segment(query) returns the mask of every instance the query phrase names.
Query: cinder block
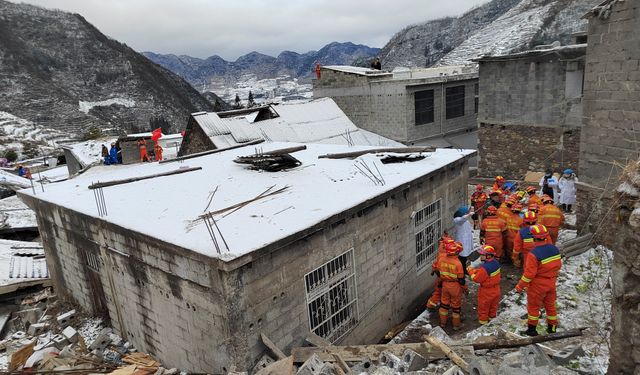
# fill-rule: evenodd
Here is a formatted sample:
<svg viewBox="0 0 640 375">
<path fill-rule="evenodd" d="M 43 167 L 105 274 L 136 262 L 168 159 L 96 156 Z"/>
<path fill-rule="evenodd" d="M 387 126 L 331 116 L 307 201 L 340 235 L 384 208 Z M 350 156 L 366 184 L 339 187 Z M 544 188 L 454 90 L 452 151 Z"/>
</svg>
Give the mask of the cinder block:
<svg viewBox="0 0 640 375">
<path fill-rule="evenodd" d="M 110 336 L 111 330 L 110 328 L 104 328 L 99 334 L 89 347 L 89 350 L 93 351 L 94 350 L 102 351 L 107 348 L 107 347 L 111 342 Z"/>
<path fill-rule="evenodd" d="M 58 334 L 54 336 L 53 336 L 51 340 L 54 346 L 60 350 L 63 350 L 65 346 L 69 344 L 68 340 L 63 335 L 59 334 Z"/>
<path fill-rule="evenodd" d="M 47 323 L 36 323 L 30 325 L 27 331 L 28 334 L 32 336 L 37 336 L 45 332 L 49 329 L 50 325 Z"/>
<path fill-rule="evenodd" d="M 423 369 L 427 367 L 430 362 L 425 358 L 411 349 L 408 349 L 404 351 L 402 358 L 407 367 L 407 371 L 415 371 Z"/>
<path fill-rule="evenodd" d="M 72 327 L 71 326 L 67 326 L 62 332 L 62 334 L 69 342 L 74 343 L 78 341 L 78 334 L 76 330 Z"/>
</svg>

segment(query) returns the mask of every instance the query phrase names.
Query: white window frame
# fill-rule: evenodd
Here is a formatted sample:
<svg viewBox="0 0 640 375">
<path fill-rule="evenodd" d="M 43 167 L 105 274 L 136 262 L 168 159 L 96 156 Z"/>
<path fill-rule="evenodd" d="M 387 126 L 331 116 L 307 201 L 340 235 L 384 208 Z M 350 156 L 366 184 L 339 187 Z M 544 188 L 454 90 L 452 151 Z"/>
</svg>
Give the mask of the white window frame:
<svg viewBox="0 0 640 375">
<path fill-rule="evenodd" d="M 304 277 L 308 320 L 311 331 L 333 343 L 337 342 L 358 323 L 358 305 L 354 257 L 354 249 L 352 248 L 341 254 L 308 273 Z M 346 292 L 346 302 L 340 299 L 345 297 Z M 323 314 L 324 309 L 329 311 Z"/>
<path fill-rule="evenodd" d="M 416 272 L 420 273 L 427 269 L 427 266 L 434 260 L 437 255 L 438 245 L 438 241 L 441 236 L 442 230 L 442 199 L 438 199 L 415 213 L 414 220 L 414 228 L 415 250 Z M 432 235 L 430 243 L 426 243 L 428 235 Z"/>
</svg>

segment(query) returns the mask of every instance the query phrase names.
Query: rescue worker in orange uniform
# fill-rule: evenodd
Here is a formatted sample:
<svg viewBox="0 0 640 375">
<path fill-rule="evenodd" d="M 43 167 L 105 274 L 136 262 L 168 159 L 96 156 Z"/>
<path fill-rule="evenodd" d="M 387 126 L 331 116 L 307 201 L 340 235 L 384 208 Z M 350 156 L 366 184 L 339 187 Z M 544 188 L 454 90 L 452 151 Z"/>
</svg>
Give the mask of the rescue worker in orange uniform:
<svg viewBox="0 0 640 375">
<path fill-rule="evenodd" d="M 554 205 L 553 199 L 546 195 L 542 196 L 543 205 L 538 213 L 538 224 L 544 225 L 547 229 L 551 238 L 551 240 L 554 245 L 556 244 L 560 227 L 564 224 L 565 217 L 560 208 Z"/>
<path fill-rule="evenodd" d="M 147 152 L 146 145 L 146 140 L 142 139 L 139 139 L 137 142 L 139 149 L 140 154 L 140 158 L 141 162 L 150 161 L 150 159 Z"/>
<path fill-rule="evenodd" d="M 500 298 L 500 263 L 495 259 L 496 251 L 492 246 L 487 245 L 483 245 L 479 251 L 480 257 L 483 263 L 477 268 L 468 267 L 467 269 L 472 281 L 480 284 L 478 292 L 478 302 L 477 306 L 478 318 L 480 324 L 484 325 L 497 316 L 497 311 Z"/>
<path fill-rule="evenodd" d="M 532 204 L 534 203 L 540 205 L 542 204 L 541 198 L 537 195 L 537 191 L 535 187 L 531 186 L 530 186 L 526 188 L 526 191 L 528 195 L 528 204 Z"/>
<path fill-rule="evenodd" d="M 506 236 L 506 240 L 504 244 L 504 254 L 506 259 L 510 260 L 512 257 L 513 248 L 515 239 L 518 232 L 523 226 L 523 221 L 520 215 L 521 210 L 522 212 L 522 207 L 518 202 L 511 207 L 511 213 L 506 221 L 507 229 Z"/>
<path fill-rule="evenodd" d="M 515 289 L 519 293 L 527 289 L 528 328 L 525 333 L 530 336 L 538 336 L 536 328 L 541 314 L 540 309 L 544 307 L 547 318 L 547 332 L 552 333 L 556 332 L 558 321 L 556 307 L 556 291 L 557 277 L 562 265 L 559 249 L 555 245 L 546 243 L 549 233 L 544 225 L 538 224 L 530 227 L 536 246 L 528 253 L 523 274 Z"/>
<path fill-rule="evenodd" d="M 485 192 L 484 194 L 484 188 L 482 184 L 476 185 L 476 190 L 471 196 L 471 204 L 474 209 L 474 213 L 472 217 L 474 224 L 474 229 L 477 229 L 484 213 L 484 208 L 485 204 L 489 198 Z"/>
<path fill-rule="evenodd" d="M 482 221 L 480 228 L 480 243 L 492 246 L 496 252 L 496 256 L 498 259 L 503 256 L 503 246 L 507 228 L 505 221 L 496 216 L 497 210 L 494 206 L 489 206 L 486 211 L 486 216 Z"/>
<path fill-rule="evenodd" d="M 438 267 L 439 263 L 442 258 L 446 257 L 446 253 L 445 246 L 450 243 L 455 243 L 452 237 L 451 238 L 445 230 L 442 236 L 438 243 L 438 252 L 434 261 L 432 264 L 432 270 L 431 275 L 437 275 L 438 279 L 435 285 L 434 291 L 428 300 L 426 304 L 426 308 L 432 310 L 437 308 L 440 304 L 442 287 L 442 283 L 439 277 L 439 272 Z"/>
<path fill-rule="evenodd" d="M 467 292 L 465 281 L 464 269 L 458 257 L 459 252 L 463 250 L 461 243 L 450 243 L 445 245 L 446 257 L 442 258 L 439 263 L 438 268 L 442 285 L 442 293 L 439 314 L 441 327 L 445 327 L 448 321 L 449 309 L 452 309 L 452 322 L 454 330 L 458 330 L 461 325 L 461 315 L 462 294 Z"/>
<path fill-rule="evenodd" d="M 163 160 L 162 153 L 163 153 L 163 149 L 157 142 L 154 146 L 154 152 L 155 158 L 158 162 L 159 161 Z"/>
<path fill-rule="evenodd" d="M 511 216 L 512 212 L 511 213 L 511 208 L 516 202 L 514 198 L 510 196 L 506 199 L 498 209 L 497 214 L 498 217 L 506 221 Z"/>
<path fill-rule="evenodd" d="M 536 213 L 536 215 L 538 214 L 540 207 L 538 204 L 534 203 L 529 203 L 527 209 L 528 212 L 532 212 Z"/>
<path fill-rule="evenodd" d="M 514 241 L 514 246 L 512 256 L 513 264 L 519 268 L 526 262 L 527 254 L 536 246 L 541 244 L 535 242 L 531 233 L 530 227 L 536 224 L 537 216 L 535 212 L 531 211 L 527 211 L 524 215 L 523 219 L 524 225 L 518 232 Z M 551 243 L 549 238 L 547 238 L 546 243 Z"/>
<path fill-rule="evenodd" d="M 505 181 L 504 177 L 500 175 L 499 175 L 495 177 L 495 181 L 492 187 L 492 190 L 496 191 L 499 190 L 503 191 L 503 186 Z"/>
</svg>

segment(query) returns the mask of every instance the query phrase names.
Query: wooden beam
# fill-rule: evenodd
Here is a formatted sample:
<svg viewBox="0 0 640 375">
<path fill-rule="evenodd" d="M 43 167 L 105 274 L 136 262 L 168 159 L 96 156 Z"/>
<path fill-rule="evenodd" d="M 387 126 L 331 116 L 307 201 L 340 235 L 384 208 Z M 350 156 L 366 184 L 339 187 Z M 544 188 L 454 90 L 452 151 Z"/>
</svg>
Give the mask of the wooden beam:
<svg viewBox="0 0 640 375">
<path fill-rule="evenodd" d="M 332 354 L 338 354 L 345 362 L 360 362 L 364 360 L 378 360 L 379 356 L 382 351 L 387 351 L 401 358 L 405 350 L 410 349 L 416 352 L 431 361 L 446 358 L 445 354 L 439 349 L 425 342 L 419 343 L 393 344 L 369 345 L 336 346 L 316 347 L 298 347 L 292 349 L 292 355 L 294 359 L 294 363 L 302 363 L 309 359 L 315 353 L 322 361 L 329 362 L 335 362 L 336 360 Z"/>
<path fill-rule="evenodd" d="M 349 158 L 355 158 L 366 154 L 375 153 L 394 153 L 403 154 L 410 153 L 431 152 L 435 151 L 435 147 L 429 146 L 423 147 L 417 147 L 395 148 L 385 148 L 365 150 L 352 152 L 331 154 L 319 155 L 318 158 L 338 159 Z"/>
<path fill-rule="evenodd" d="M 259 154 L 254 154 L 249 156 L 253 156 L 268 155 L 272 156 L 279 155 L 288 154 L 307 149 L 307 145 L 301 145 L 303 146 L 298 146 L 280 149 L 273 150 L 269 151 L 265 151 Z"/>
<path fill-rule="evenodd" d="M 232 146 L 226 148 L 210 150 L 191 154 L 178 157 L 171 159 L 166 159 L 158 162 L 161 163 L 159 164 L 174 162 L 208 155 L 222 152 L 251 145 L 258 144 L 264 142 L 264 139 L 256 140 Z"/>
<path fill-rule="evenodd" d="M 335 361 L 338 366 L 343 372 L 346 375 L 351 375 L 352 373 L 350 368 L 344 360 L 339 354 L 333 352 L 332 356 L 334 357 Z"/>
<path fill-rule="evenodd" d="M 267 336 L 262 333 L 261 334 L 261 338 L 263 342 L 271 352 L 275 355 L 277 360 L 285 359 L 287 356 L 270 340 Z"/>
<path fill-rule="evenodd" d="M 179 169 L 167 172 L 150 175 L 119 180 L 115 180 L 111 181 L 94 183 L 87 188 L 94 189 L 135 182 L 138 181 L 160 177 L 178 174 L 194 171 L 203 169 L 201 167 L 195 167 L 189 168 Z"/>
<path fill-rule="evenodd" d="M 469 364 L 452 349 L 446 344 L 437 338 L 432 336 L 422 336 L 426 341 L 435 347 L 443 351 L 448 358 L 461 369 L 466 373 L 470 373 L 470 368 Z"/>
<path fill-rule="evenodd" d="M 333 344 L 332 343 L 325 339 L 319 336 L 313 332 L 309 332 L 305 340 L 310 344 L 319 347 L 331 346 Z"/>
<path fill-rule="evenodd" d="M 555 333 L 530 337 L 525 337 L 517 339 L 511 339 L 499 340 L 492 342 L 473 343 L 472 345 L 475 350 L 490 349 L 498 349 L 519 347 L 542 342 L 551 341 L 580 336 L 582 336 L 582 331 L 589 327 L 584 327 Z"/>
<path fill-rule="evenodd" d="M 515 333 L 511 332 L 501 329 L 498 330 L 503 333 L 507 338 L 512 339 L 519 339 L 526 338 L 526 337 L 519 335 Z M 545 353 L 546 354 L 550 356 L 553 356 L 559 352 L 549 347 L 542 344 L 534 344 L 540 347 Z"/>
</svg>

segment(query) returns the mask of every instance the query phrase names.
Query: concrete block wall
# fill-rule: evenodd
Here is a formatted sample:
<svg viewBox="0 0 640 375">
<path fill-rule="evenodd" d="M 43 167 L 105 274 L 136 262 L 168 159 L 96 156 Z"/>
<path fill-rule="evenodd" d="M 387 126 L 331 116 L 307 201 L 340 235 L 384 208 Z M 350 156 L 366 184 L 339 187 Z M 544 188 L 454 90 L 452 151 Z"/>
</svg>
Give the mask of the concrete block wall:
<svg viewBox="0 0 640 375">
<path fill-rule="evenodd" d="M 548 167 L 559 172 L 567 168 L 577 170 L 579 156 L 580 128 L 549 126 L 523 125 L 505 125 L 486 123 L 481 123 L 478 134 L 479 140 L 479 175 L 486 177 L 493 177 L 497 175 L 502 175 L 509 179 L 523 179 L 527 171 L 545 171 Z"/>
<path fill-rule="evenodd" d="M 209 138 L 205 133 L 200 126 L 198 126 L 192 118 L 190 118 L 186 129 L 186 133 L 183 139 L 177 156 L 182 156 L 215 149 L 215 147 Z"/>
<path fill-rule="evenodd" d="M 580 149 L 580 179 L 584 184 L 578 186 L 578 194 L 610 198 L 622 169 L 629 160 L 636 160 L 640 155 L 640 33 L 640 4 L 636 1 L 620 1 L 611 3 L 611 11 L 605 19 L 593 14 L 589 19 L 584 94 L 583 126 Z M 581 203 L 578 208 L 578 228 L 593 232 L 599 231 L 599 220 L 609 207 L 600 207 Z"/>
<path fill-rule="evenodd" d="M 237 317 L 238 326 L 234 328 L 233 344 L 237 354 L 244 352 L 244 356 L 238 356 L 235 364 L 241 369 L 257 360 L 264 349 L 259 336 L 263 332 L 286 353 L 293 347 L 301 344 L 310 330 L 304 276 L 326 262 L 353 248 L 357 289 L 359 322 L 339 343 L 346 344 L 376 343 L 393 326 L 401 322 L 425 301 L 434 280 L 429 271 L 430 264 L 418 273 L 416 268 L 415 229 L 412 213 L 437 200 L 442 198 L 442 227 L 452 227 L 452 214 L 465 200 L 468 174 L 467 161 L 444 169 L 370 202 L 365 206 L 355 208 L 333 218 L 323 228 L 308 236 L 267 254 L 252 257 L 252 261 L 229 274 L 229 289 L 238 302 L 232 314 Z"/>
</svg>

